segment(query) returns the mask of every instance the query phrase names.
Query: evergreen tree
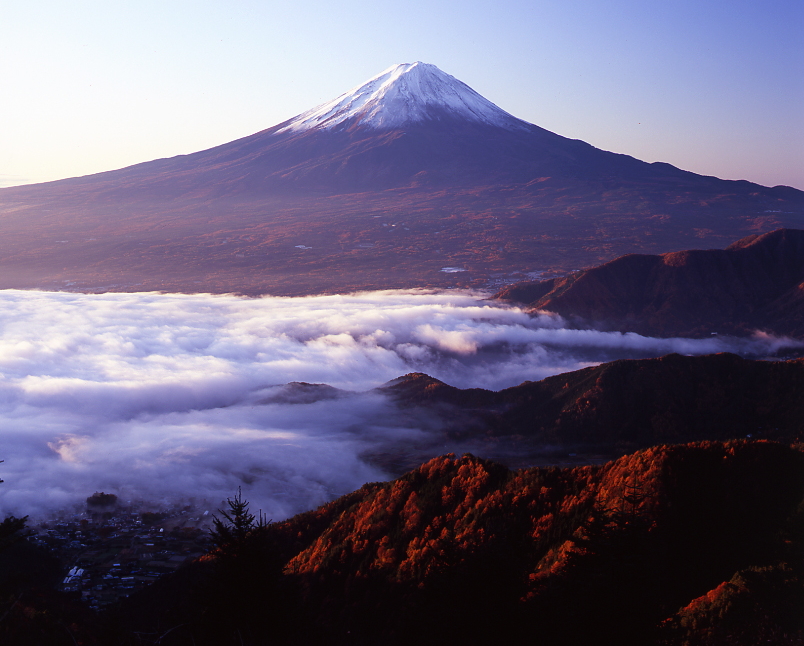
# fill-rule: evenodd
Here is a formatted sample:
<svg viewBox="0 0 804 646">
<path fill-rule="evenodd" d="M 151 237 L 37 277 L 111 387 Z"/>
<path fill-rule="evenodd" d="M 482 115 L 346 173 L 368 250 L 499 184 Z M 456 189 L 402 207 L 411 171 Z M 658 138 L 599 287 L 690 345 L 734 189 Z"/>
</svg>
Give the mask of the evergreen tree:
<svg viewBox="0 0 804 646">
<path fill-rule="evenodd" d="M 226 548 L 242 542 L 251 530 L 265 524 L 261 516 L 258 523 L 256 517 L 249 510 L 249 501 L 243 500 L 242 491 L 239 486 L 237 494 L 232 498 L 227 499 L 228 510 L 217 509 L 224 519 L 213 516 L 213 528 L 210 533 L 213 544 L 219 548 Z"/>
<path fill-rule="evenodd" d="M 0 551 L 6 548 L 21 539 L 26 535 L 24 531 L 28 516 L 17 518 L 12 515 L 7 517 L 0 522 Z M 3 479 L 0 479 L 0 483 L 2 483 Z M 4 462 L 0 459 L 0 463 Z"/>
<path fill-rule="evenodd" d="M 28 516 L 20 518 L 12 516 L 8 516 L 0 522 L 0 551 L 1 551 L 20 540 L 26 536 L 25 527 Z"/>
</svg>

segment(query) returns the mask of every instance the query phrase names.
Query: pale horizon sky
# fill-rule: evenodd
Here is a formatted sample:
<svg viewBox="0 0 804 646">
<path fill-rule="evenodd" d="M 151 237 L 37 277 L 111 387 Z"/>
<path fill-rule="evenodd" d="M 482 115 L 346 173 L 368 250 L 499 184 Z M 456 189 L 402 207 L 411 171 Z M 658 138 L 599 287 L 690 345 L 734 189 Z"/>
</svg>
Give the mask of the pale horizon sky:
<svg viewBox="0 0 804 646">
<path fill-rule="evenodd" d="M 473 1 L 360 2 L 325 3 L 315 0 L 300 4 L 245 0 L 145 0 L 121 2 L 34 0 L 24 3 L 0 0 L 0 186 L 39 182 L 110 170 L 149 160 L 199 151 L 268 128 L 346 91 L 393 64 L 419 60 L 437 65 L 515 116 L 562 135 L 651 162 L 664 161 L 697 173 L 804 189 L 804 2 L 800 0 L 747 1 L 671 0 L 664 2 L 565 0 L 504 0 L 494 5 Z"/>
</svg>

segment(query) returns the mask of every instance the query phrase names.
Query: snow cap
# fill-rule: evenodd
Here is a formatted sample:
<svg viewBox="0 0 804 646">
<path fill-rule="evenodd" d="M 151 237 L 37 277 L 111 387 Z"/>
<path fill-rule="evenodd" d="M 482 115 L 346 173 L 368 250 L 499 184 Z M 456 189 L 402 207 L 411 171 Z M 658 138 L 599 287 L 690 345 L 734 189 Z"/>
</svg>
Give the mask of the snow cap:
<svg viewBox="0 0 804 646">
<path fill-rule="evenodd" d="M 483 97 L 467 85 L 433 65 L 417 62 L 394 65 L 357 87 L 331 101 L 298 115 L 278 132 L 299 132 L 316 128 L 331 129 L 348 121 L 350 126 L 354 123 L 374 129 L 388 129 L 400 127 L 408 124 L 442 118 L 447 115 L 476 122 L 499 126 L 509 129 L 519 129 L 527 125 Z"/>
</svg>

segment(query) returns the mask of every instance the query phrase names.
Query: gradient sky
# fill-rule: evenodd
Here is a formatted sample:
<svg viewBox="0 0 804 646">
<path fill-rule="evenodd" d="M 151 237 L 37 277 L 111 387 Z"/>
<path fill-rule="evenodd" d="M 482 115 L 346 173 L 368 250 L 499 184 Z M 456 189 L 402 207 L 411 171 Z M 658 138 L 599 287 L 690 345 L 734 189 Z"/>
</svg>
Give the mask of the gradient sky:
<svg viewBox="0 0 804 646">
<path fill-rule="evenodd" d="M 499 0 L 495 3 L 461 0 L 278 2 L 247 0 L 139 0 L 135 1 L 59 0 L 0 0 L 0 187 L 106 171 L 144 161 L 202 150 L 265 129 L 342 93 L 395 63 L 419 60 L 439 66 L 514 115 L 565 136 L 648 161 L 666 161 L 689 171 L 725 178 L 804 187 L 804 2 L 800 0 L 667 0 L 661 3 L 632 0 Z"/>
</svg>

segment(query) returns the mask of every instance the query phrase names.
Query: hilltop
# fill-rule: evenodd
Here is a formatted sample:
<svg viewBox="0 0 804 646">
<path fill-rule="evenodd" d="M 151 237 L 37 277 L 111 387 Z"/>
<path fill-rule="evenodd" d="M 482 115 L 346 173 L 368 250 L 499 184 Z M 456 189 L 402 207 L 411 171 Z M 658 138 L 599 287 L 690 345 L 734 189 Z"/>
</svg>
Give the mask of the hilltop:
<svg viewBox="0 0 804 646">
<path fill-rule="evenodd" d="M 499 291 L 494 298 L 525 304 L 533 310 L 547 310 L 557 313 L 578 324 L 658 336 L 705 336 L 715 333 L 744 335 L 756 330 L 801 338 L 804 334 L 804 230 L 779 229 L 762 235 L 752 235 L 737 241 L 724 250 L 688 250 L 658 255 L 626 255 L 597 267 L 560 278 L 519 283 Z"/>
</svg>

